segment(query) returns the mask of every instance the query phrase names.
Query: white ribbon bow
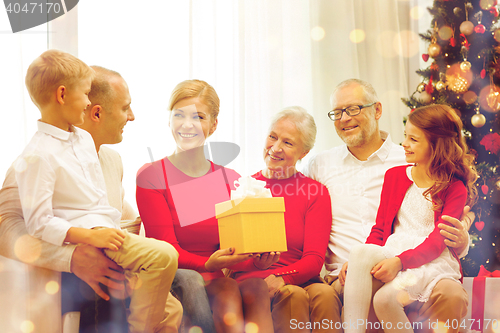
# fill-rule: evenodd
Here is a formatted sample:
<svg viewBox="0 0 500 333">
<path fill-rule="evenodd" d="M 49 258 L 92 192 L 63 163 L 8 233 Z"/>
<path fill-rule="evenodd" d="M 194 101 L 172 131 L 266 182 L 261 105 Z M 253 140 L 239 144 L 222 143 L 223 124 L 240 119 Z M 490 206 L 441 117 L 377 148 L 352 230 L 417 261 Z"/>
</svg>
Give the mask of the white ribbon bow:
<svg viewBox="0 0 500 333">
<path fill-rule="evenodd" d="M 266 182 L 258 180 L 252 177 L 241 177 L 233 182 L 236 189 L 231 191 L 231 200 L 235 200 L 242 199 L 246 197 L 259 198 L 271 198 L 272 196 L 270 189 L 265 188 Z"/>
</svg>

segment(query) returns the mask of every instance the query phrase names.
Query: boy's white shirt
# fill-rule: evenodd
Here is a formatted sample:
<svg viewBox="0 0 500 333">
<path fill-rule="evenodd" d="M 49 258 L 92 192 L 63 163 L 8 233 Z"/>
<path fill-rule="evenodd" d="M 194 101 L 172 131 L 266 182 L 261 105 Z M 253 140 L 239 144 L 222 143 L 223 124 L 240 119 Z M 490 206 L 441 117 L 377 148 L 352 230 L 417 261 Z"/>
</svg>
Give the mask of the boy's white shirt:
<svg viewBox="0 0 500 333">
<path fill-rule="evenodd" d="M 71 127 L 71 132 L 67 132 L 51 125 L 38 121 L 38 130 L 33 137 L 23 152 L 14 164 L 15 173 L 23 214 L 28 231 L 32 235 L 43 240 L 56 245 L 62 245 L 70 227 L 79 227 L 88 229 L 98 227 L 120 228 L 120 212 L 109 204 L 106 192 L 106 185 L 93 140 L 89 133 L 76 127 Z"/>
<path fill-rule="evenodd" d="M 24 257 L 19 257 L 16 252 L 17 240 L 22 237 L 24 241 L 22 250 L 28 253 L 41 253 L 37 258 L 29 263 L 45 268 L 60 272 L 70 272 L 71 259 L 76 245 L 55 246 L 26 236 L 27 229 L 23 217 L 13 165 L 7 171 L 3 185 L 0 191 L 0 255 L 13 259 L 24 261 Z M 134 232 L 142 225 L 137 213 L 128 202 L 124 201 L 124 190 L 122 185 L 123 167 L 120 155 L 109 147 L 101 146 L 99 153 L 99 159 L 105 180 L 109 203 L 122 213 L 121 222 L 121 228 Z"/>
</svg>

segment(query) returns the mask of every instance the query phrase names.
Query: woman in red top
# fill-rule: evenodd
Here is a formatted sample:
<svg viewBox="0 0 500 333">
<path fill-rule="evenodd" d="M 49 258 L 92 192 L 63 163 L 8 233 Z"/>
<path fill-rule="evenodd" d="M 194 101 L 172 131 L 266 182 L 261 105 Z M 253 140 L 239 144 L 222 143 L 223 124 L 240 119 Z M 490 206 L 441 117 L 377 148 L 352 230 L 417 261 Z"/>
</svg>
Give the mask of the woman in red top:
<svg viewBox="0 0 500 333">
<path fill-rule="evenodd" d="M 300 107 L 290 107 L 277 114 L 271 124 L 263 152 L 266 167 L 252 177 L 264 181 L 274 197 L 284 197 L 285 205 L 284 216 L 288 250 L 280 255 L 278 261 L 266 269 L 258 269 L 254 263 L 245 269 L 239 264 L 240 271 L 234 272 L 234 278 L 238 281 L 256 277 L 264 278 L 268 285 L 275 332 L 295 332 L 299 331 L 330 332 L 335 318 L 333 311 L 334 295 L 333 289 L 318 277 L 323 265 L 331 228 L 332 219 L 330 195 L 326 187 L 318 182 L 307 177 L 296 170 L 296 162 L 306 156 L 315 143 L 316 127 L 313 117 Z M 266 260 L 269 255 L 264 253 L 262 260 Z"/>
<path fill-rule="evenodd" d="M 266 282 L 258 277 L 239 282 L 223 276 L 222 269 L 249 259 L 251 255 L 234 255 L 232 249 L 219 249 L 218 223 L 215 217 L 215 204 L 229 199 L 232 186 L 239 175 L 234 171 L 215 164 L 206 159 L 204 151 L 205 141 L 217 128 L 219 107 L 219 99 L 214 89 L 204 81 L 196 80 L 187 80 L 177 85 L 172 94 L 169 107 L 171 111 L 169 123 L 177 148 L 173 154 L 161 160 L 147 164 L 139 170 L 137 178 L 137 203 L 147 236 L 166 241 L 173 245 L 179 253 L 179 268 L 192 269 L 201 273 L 206 282 L 206 289 L 212 309 L 216 332 L 244 332 L 245 324 L 251 322 L 259 326 L 259 332 L 273 332 L 273 328 Z"/>
</svg>

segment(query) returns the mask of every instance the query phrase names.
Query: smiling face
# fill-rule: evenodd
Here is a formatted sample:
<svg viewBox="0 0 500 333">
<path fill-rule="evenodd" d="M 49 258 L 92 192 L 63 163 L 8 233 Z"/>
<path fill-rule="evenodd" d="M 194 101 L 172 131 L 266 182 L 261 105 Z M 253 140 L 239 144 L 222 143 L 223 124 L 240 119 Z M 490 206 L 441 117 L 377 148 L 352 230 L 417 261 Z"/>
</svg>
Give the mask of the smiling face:
<svg viewBox="0 0 500 333">
<path fill-rule="evenodd" d="M 349 116 L 343 111 L 341 119 L 335 121 L 335 126 L 338 136 L 344 141 L 348 147 L 358 147 L 370 142 L 378 132 L 378 125 L 377 121 L 381 115 L 380 103 L 377 103 L 372 106 L 362 109 L 359 115 L 353 116 Z M 353 83 L 337 91 L 334 95 L 332 109 L 341 109 L 355 105 L 364 105 L 373 102 L 366 99 L 363 88 L 357 84 Z"/>
<path fill-rule="evenodd" d="M 169 125 L 177 145 L 176 153 L 189 150 L 198 147 L 203 146 L 207 137 L 211 135 L 215 130 L 217 126 L 217 120 L 214 120 L 210 113 L 210 108 L 198 98 L 187 98 L 176 103 L 173 107 L 170 117 Z"/>
<path fill-rule="evenodd" d="M 431 145 L 429 141 L 422 130 L 415 126 L 408 120 L 406 124 L 405 134 L 405 138 L 402 145 L 405 151 L 406 162 L 426 166 L 430 165 L 431 159 Z"/>
<path fill-rule="evenodd" d="M 88 95 L 90 91 L 91 85 L 91 77 L 85 79 L 79 80 L 73 84 L 67 87 L 65 87 L 66 91 L 64 98 L 64 106 L 63 115 L 65 124 L 60 128 L 64 128 L 66 130 L 72 125 L 80 125 L 84 123 L 86 109 L 90 105 L 90 101 Z"/>
<path fill-rule="evenodd" d="M 106 103 L 106 107 L 103 107 L 103 111 L 100 116 L 102 124 L 103 143 L 108 144 L 115 144 L 121 142 L 123 139 L 123 130 L 128 121 L 136 120 L 131 108 L 131 98 L 128 86 L 123 78 L 117 76 L 110 79 L 110 83 L 113 93 L 108 103 Z"/>
<path fill-rule="evenodd" d="M 262 174 L 268 178 L 287 178 L 291 176 L 296 172 L 295 167 L 298 160 L 302 158 L 309 152 L 305 151 L 301 136 L 294 123 L 288 119 L 281 119 L 272 128 L 266 139 L 263 155 L 266 167 Z"/>
</svg>

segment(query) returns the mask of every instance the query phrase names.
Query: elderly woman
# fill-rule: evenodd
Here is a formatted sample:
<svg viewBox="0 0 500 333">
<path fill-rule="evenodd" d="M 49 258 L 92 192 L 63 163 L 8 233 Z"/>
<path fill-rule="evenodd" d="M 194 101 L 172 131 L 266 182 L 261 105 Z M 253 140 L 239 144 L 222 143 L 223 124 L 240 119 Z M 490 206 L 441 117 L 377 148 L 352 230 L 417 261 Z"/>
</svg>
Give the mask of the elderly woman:
<svg viewBox="0 0 500 333">
<path fill-rule="evenodd" d="M 214 215 L 214 204 L 228 200 L 234 181 L 240 177 L 235 171 L 216 164 L 206 159 L 204 152 L 205 139 L 217 129 L 219 108 L 219 99 L 213 87 L 201 80 L 187 80 L 178 84 L 172 93 L 170 101 L 170 116 L 169 125 L 177 147 L 173 154 L 155 162 L 146 164 L 137 174 L 137 203 L 147 236 L 167 241 L 175 247 L 179 253 L 179 268 L 191 269 L 200 272 L 205 279 L 206 289 L 212 310 L 216 331 L 243 333 L 247 323 L 258 325 L 260 333 L 273 332 L 273 328 L 266 282 L 260 278 L 252 278 L 239 282 L 224 276 L 221 269 L 230 267 L 238 263 L 249 259 L 251 255 L 235 255 L 233 249 L 219 249 L 218 222 Z"/>
<path fill-rule="evenodd" d="M 256 269 L 249 271 L 236 271 L 232 274 L 237 281 L 258 277 L 264 278 L 268 286 L 275 332 L 299 332 L 305 328 L 307 332 L 329 331 L 330 319 L 334 318 L 332 306 L 334 298 L 333 289 L 318 277 L 324 261 L 332 220 L 330 196 L 325 186 L 305 176 L 296 170 L 296 163 L 307 155 L 314 144 L 316 135 L 316 127 L 313 117 L 300 107 L 289 107 L 278 113 L 272 121 L 262 154 L 267 167 L 252 176 L 258 180 L 264 181 L 274 197 L 284 197 L 285 205 L 285 222 L 288 251 L 281 254 L 278 261 L 266 269 Z M 269 262 L 269 254 L 263 254 L 262 262 Z"/>
</svg>

